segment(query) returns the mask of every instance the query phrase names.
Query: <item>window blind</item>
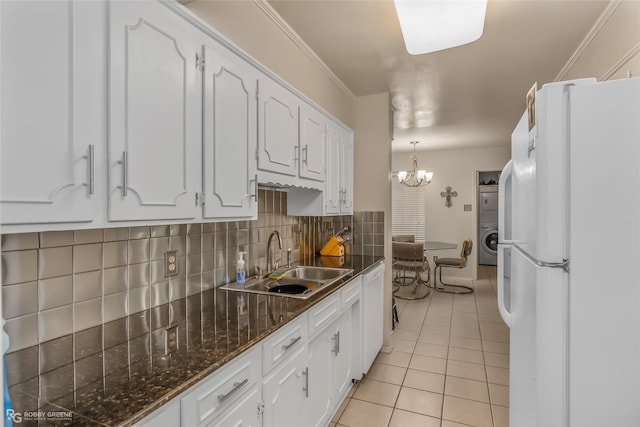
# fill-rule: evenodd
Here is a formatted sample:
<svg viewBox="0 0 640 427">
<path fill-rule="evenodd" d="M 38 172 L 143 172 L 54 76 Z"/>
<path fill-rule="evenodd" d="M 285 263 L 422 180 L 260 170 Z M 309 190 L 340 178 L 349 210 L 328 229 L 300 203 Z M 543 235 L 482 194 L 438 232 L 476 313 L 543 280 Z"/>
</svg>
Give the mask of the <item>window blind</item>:
<svg viewBox="0 0 640 427">
<path fill-rule="evenodd" d="M 425 218 L 425 199 L 426 187 L 408 187 L 400 184 L 396 178 L 392 185 L 392 235 L 405 234 L 414 234 L 416 242 L 424 242 L 426 233 Z"/>
</svg>

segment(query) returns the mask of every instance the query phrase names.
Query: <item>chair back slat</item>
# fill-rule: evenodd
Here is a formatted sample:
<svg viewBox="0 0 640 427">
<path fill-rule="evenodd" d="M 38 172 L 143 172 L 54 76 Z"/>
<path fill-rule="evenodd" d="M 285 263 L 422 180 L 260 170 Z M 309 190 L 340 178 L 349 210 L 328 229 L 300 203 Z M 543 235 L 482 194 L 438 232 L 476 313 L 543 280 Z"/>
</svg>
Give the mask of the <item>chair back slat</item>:
<svg viewBox="0 0 640 427">
<path fill-rule="evenodd" d="M 403 234 L 399 235 L 393 235 L 392 237 L 392 241 L 401 242 L 415 242 L 415 236 L 411 234 Z"/>
<path fill-rule="evenodd" d="M 402 242 L 396 241 L 392 243 L 392 254 L 393 258 L 407 260 L 422 260 L 424 257 L 424 247 L 422 243 L 406 242 Z"/>
</svg>

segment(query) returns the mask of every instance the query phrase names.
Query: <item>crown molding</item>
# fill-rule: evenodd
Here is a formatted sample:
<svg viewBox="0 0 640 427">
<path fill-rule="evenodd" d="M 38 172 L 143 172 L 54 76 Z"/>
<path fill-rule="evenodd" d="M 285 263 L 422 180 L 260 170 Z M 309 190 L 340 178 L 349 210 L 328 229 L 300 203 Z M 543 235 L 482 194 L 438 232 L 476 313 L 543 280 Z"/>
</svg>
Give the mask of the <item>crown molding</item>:
<svg viewBox="0 0 640 427">
<path fill-rule="evenodd" d="M 622 2 L 624 0 L 612 0 L 607 6 L 603 12 L 596 21 L 590 30 L 564 66 L 556 76 L 554 81 L 562 81 L 578 60 L 593 41 L 602 28 L 607 22 L 611 16 Z"/>
<path fill-rule="evenodd" d="M 253 0 L 258 7 L 271 21 L 277 25 L 280 29 L 301 51 L 304 54 L 326 74 L 328 78 L 354 102 L 357 98 L 349 89 L 308 45 L 302 39 L 295 31 L 277 12 L 266 0 Z"/>
<path fill-rule="evenodd" d="M 640 53 L 640 42 L 639 42 L 630 50 L 615 64 L 604 74 L 598 79 L 601 81 L 608 80 L 633 58 Z"/>
</svg>

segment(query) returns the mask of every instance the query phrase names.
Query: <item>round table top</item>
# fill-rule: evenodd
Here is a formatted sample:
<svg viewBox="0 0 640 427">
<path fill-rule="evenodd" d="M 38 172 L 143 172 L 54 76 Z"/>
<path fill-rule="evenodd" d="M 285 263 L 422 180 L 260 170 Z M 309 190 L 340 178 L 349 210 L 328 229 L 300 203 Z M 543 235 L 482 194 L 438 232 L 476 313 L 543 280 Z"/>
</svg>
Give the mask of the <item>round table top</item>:
<svg viewBox="0 0 640 427">
<path fill-rule="evenodd" d="M 458 245 L 455 243 L 442 242 L 432 241 L 425 241 L 425 245 L 424 243 L 425 250 L 439 250 L 452 249 L 456 249 Z"/>
</svg>

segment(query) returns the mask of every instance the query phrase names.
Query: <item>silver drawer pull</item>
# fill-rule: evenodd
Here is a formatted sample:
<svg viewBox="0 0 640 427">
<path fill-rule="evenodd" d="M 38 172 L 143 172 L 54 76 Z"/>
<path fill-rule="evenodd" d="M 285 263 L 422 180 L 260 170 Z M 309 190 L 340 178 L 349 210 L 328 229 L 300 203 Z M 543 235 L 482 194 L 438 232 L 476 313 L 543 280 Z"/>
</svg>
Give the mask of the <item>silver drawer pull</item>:
<svg viewBox="0 0 640 427">
<path fill-rule="evenodd" d="M 289 350 L 291 347 L 301 339 L 301 335 L 296 338 L 291 340 L 289 344 L 286 344 L 282 346 L 282 350 L 285 351 Z"/>
<path fill-rule="evenodd" d="M 303 390 L 305 393 L 305 397 L 309 398 L 309 369 L 307 366 L 303 372 L 304 377 L 305 375 L 305 387 L 304 385 Z"/>
<path fill-rule="evenodd" d="M 244 379 L 241 383 L 235 382 L 233 384 L 233 389 L 226 394 L 219 394 L 217 397 L 218 401 L 220 404 L 222 403 L 236 392 L 246 384 L 247 384 L 249 380 L 248 379 Z"/>
</svg>

